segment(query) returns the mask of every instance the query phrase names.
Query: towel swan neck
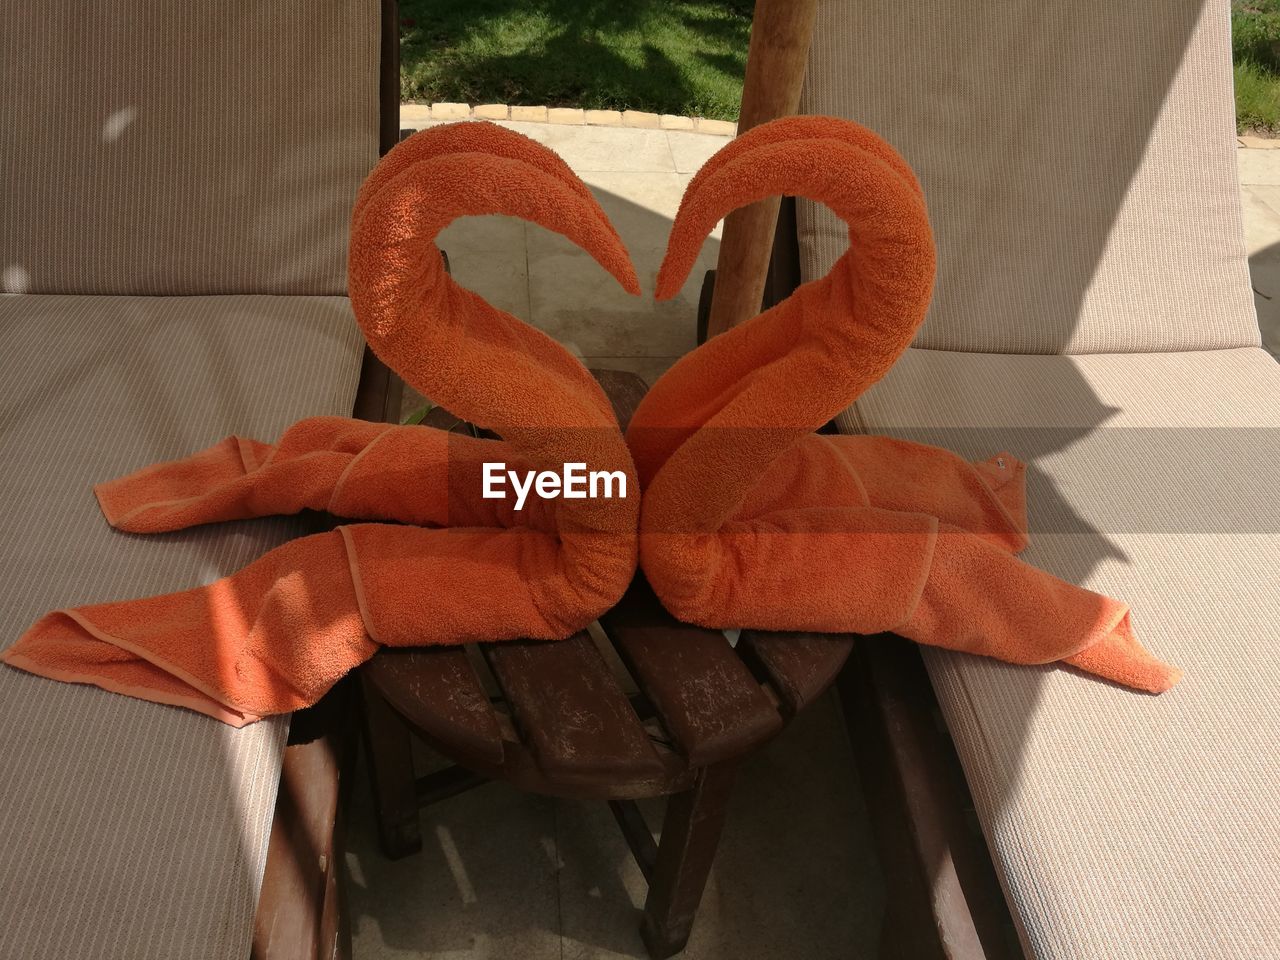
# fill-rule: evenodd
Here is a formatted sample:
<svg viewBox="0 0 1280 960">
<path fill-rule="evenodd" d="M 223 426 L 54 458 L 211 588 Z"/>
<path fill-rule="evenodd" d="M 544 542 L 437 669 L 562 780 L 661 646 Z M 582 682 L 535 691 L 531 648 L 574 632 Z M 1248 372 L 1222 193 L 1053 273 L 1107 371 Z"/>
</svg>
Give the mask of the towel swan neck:
<svg viewBox="0 0 1280 960">
<path fill-rule="evenodd" d="M 657 281 L 657 299 L 674 297 L 693 266 L 702 242 L 719 220 L 736 208 L 779 194 L 799 194 L 829 207 L 849 226 L 850 246 L 825 275 L 800 286 L 789 298 L 704 344 L 673 367 L 647 395 L 634 416 L 628 438 L 643 484 L 650 484 L 677 449 L 685 460 L 701 459 L 704 445 L 719 443 L 718 431 L 740 430 L 740 470 L 721 480 L 739 495 L 722 497 L 725 509 L 713 522 L 723 522 L 749 488 L 788 447 L 822 426 L 871 386 L 908 346 L 923 320 L 932 292 L 936 255 L 921 188 L 906 162 L 874 133 L 850 122 L 806 116 L 786 118 L 753 128 L 722 149 L 694 177 L 680 205 Z M 672 516 L 667 521 L 678 530 L 692 518 Z"/>
</svg>

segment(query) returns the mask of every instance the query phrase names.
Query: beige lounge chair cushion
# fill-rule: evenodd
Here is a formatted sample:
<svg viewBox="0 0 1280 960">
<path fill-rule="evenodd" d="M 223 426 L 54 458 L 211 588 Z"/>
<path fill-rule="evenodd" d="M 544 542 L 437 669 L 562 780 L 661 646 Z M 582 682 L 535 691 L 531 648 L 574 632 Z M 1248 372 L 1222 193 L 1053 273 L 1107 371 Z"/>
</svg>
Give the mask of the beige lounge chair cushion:
<svg viewBox="0 0 1280 960">
<path fill-rule="evenodd" d="M 79 296 L 2 296 L 0 300 L 0 570 L 0 646 L 7 646 L 49 608 L 183 589 L 233 571 L 287 537 L 306 531 L 300 519 L 217 525 L 156 538 L 112 532 L 99 513 L 90 485 L 155 461 L 185 455 L 234 432 L 270 439 L 299 416 L 350 413 L 359 372 L 361 341 L 345 298 L 252 297 L 146 298 Z M 25 958 L 116 957 L 132 960 L 217 960 L 247 956 L 287 723 L 265 722 L 237 731 L 190 712 L 0 669 L 0 956 Z"/>
<path fill-rule="evenodd" d="M 912 350 L 841 420 L 844 430 L 870 429 L 947 445 L 974 457 L 1007 450 L 1029 460 L 1032 543 L 1025 559 L 1064 578 L 1128 601 L 1143 644 L 1187 671 L 1179 687 L 1160 697 L 1142 696 L 1060 667 L 1028 668 L 931 649 L 925 657 L 1029 956 L 1040 960 L 1280 958 L 1280 749 L 1280 365 L 1258 348 L 1217 351 L 1141 355 L 1011 356 Z"/>
<path fill-rule="evenodd" d="M 378 157 L 379 4 L 368 0 L 279 0 L 269 3 L 158 4 L 147 0 L 51 1 L 0 5 L 0 292 L 166 295 L 233 293 L 339 294 L 345 291 L 348 220 L 356 189 Z"/>
<path fill-rule="evenodd" d="M 931 312 L 915 344 L 927 348 L 1013 353 L 1170 351 L 1256 345 L 1260 338 L 1252 307 L 1239 207 L 1227 0 L 1075 0 L 1069 4 L 1002 0 L 974 4 L 943 0 L 822 0 L 800 109 L 858 120 L 885 136 L 912 164 L 923 184 L 939 246 L 939 277 Z M 829 212 L 806 203 L 799 205 L 799 236 L 807 277 L 823 274 L 848 245 L 847 232 Z"/>
</svg>

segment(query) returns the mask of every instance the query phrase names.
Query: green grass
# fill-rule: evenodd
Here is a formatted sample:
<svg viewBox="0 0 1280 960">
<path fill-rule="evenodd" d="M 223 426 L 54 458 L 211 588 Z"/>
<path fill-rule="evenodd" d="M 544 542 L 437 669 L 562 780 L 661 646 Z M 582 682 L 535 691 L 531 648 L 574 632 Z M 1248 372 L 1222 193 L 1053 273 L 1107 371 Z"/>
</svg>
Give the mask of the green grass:
<svg viewBox="0 0 1280 960">
<path fill-rule="evenodd" d="M 1237 124 L 1240 131 L 1253 130 L 1264 133 L 1280 133 L 1280 0 L 1232 0 L 1232 37 Z"/>
<path fill-rule="evenodd" d="M 401 0 L 401 93 L 405 100 L 569 106 L 605 109 L 630 109 L 737 120 L 750 28 L 751 0 Z M 1231 0 L 1238 129 L 1280 134 L 1280 0 Z"/>
<path fill-rule="evenodd" d="M 406 100 L 563 106 L 620 110 L 629 109 L 732 120 L 737 118 L 750 31 L 750 0 L 418 0 L 401 0 L 401 93 Z"/>
<path fill-rule="evenodd" d="M 1257 130 L 1266 133 L 1275 133 L 1280 127 L 1280 77 L 1248 61 L 1236 63 L 1234 72 L 1237 125 L 1240 131 Z"/>
</svg>

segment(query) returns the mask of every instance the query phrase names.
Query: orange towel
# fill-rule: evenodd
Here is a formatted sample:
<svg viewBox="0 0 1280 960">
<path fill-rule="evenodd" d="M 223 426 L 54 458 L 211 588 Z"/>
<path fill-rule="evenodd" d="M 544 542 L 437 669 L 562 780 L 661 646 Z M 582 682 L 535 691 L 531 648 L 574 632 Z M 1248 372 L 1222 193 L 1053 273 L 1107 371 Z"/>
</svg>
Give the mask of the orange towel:
<svg viewBox="0 0 1280 960">
<path fill-rule="evenodd" d="M 881 377 L 911 342 L 931 297 L 936 259 L 923 194 L 908 166 L 882 139 L 853 123 L 825 117 L 793 117 L 754 128 L 725 147 L 696 174 L 683 199 L 658 279 L 658 298 L 672 297 L 686 278 L 705 236 L 726 213 L 744 204 L 779 193 L 800 194 L 830 206 L 849 226 L 851 247 L 826 276 L 800 287 L 789 299 L 688 354 L 653 387 L 631 421 L 627 437 L 645 488 L 641 516 L 641 565 L 659 597 L 675 616 L 703 626 L 869 633 L 892 631 L 916 641 L 1022 663 L 1065 662 L 1131 687 L 1159 693 L 1176 683 L 1179 672 L 1155 659 L 1136 642 L 1126 605 L 1068 584 L 1013 557 L 1026 543 L 1022 465 L 1006 454 L 972 465 L 943 450 L 882 437 L 834 437 L 813 433 Z"/>
<path fill-rule="evenodd" d="M 234 436 L 183 461 L 158 464 L 96 488 L 106 520 L 121 530 L 143 533 L 180 529 L 194 524 L 315 509 L 345 517 L 394 523 L 361 523 L 294 540 L 212 585 L 165 596 L 56 611 L 43 617 L 2 657 L 14 667 L 200 711 L 236 725 L 308 705 L 382 645 L 418 645 L 527 637 L 560 639 L 586 626 L 622 595 L 636 567 L 639 490 L 633 464 L 607 399 L 590 374 L 555 341 L 458 286 L 445 272 L 433 238 L 459 216 L 497 213 L 524 218 L 563 234 L 593 255 L 628 291 L 638 293 L 637 279 L 622 243 L 586 187 L 549 149 L 489 123 L 432 128 L 401 143 L 377 166 L 360 191 L 353 213 L 349 287 L 355 314 L 373 350 L 412 386 L 458 415 L 502 436 L 501 441 L 462 437 L 420 426 L 400 427 L 323 416 L 294 424 L 274 446 Z M 508 470 L 562 470 L 566 463 L 585 463 L 590 471 L 621 471 L 627 479 L 626 497 L 544 500 L 533 497 L 517 512 L 513 500 L 482 497 L 484 462 L 505 463 Z"/>
</svg>

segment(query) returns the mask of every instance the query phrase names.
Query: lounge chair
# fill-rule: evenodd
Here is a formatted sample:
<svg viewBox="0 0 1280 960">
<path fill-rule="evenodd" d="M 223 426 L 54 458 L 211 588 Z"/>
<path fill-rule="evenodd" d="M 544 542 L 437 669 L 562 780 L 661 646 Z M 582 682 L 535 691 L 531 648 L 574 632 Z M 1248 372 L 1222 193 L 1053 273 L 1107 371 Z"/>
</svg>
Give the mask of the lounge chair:
<svg viewBox="0 0 1280 960">
<path fill-rule="evenodd" d="M 0 17 L 0 345 L 4 511 L 0 523 L 0 645 L 7 646 L 44 611 L 69 604 L 175 590 L 231 572 L 314 521 L 305 518 L 220 525 L 156 539 L 111 532 L 98 511 L 91 485 L 157 460 L 176 457 L 232 433 L 271 437 L 302 415 L 351 413 L 362 371 L 362 342 L 345 297 L 347 226 L 356 188 L 396 133 L 398 92 L 395 4 L 359 0 L 166 7 L 133 1 L 110 4 L 5 4 Z M 237 731 L 193 713 L 3 669 L 0 673 L 0 955 L 7 957 L 225 958 L 334 956 L 343 946 L 338 914 L 334 831 L 339 765 L 319 713 L 286 749 L 289 722 L 273 719 Z M 367 362 L 359 413 L 379 417 L 386 409 L 387 372 Z"/>
<path fill-rule="evenodd" d="M 1159 697 L 1141 696 L 1056 666 L 1031 669 L 876 637 L 860 642 L 842 683 L 889 886 L 883 955 L 904 957 L 1229 958 L 1280 956 L 1280 807 L 1279 696 L 1280 366 L 1261 348 L 1242 237 L 1234 137 L 1228 3 L 1223 0 L 1052 5 L 830 0 L 820 6 L 800 111 L 847 116 L 883 134 L 911 163 L 923 183 L 936 233 L 940 271 L 931 313 L 913 349 L 837 423 L 841 430 L 895 433 L 977 456 L 1007 449 L 1030 461 L 1031 562 L 1084 586 L 1129 601 L 1142 643 L 1186 671 L 1180 686 Z M 832 215 L 802 201 L 781 222 L 769 296 L 784 296 L 796 279 L 823 275 L 849 240 Z M 950 740 L 932 722 L 934 694 Z M 980 835 L 963 808 L 970 791 Z"/>
</svg>

